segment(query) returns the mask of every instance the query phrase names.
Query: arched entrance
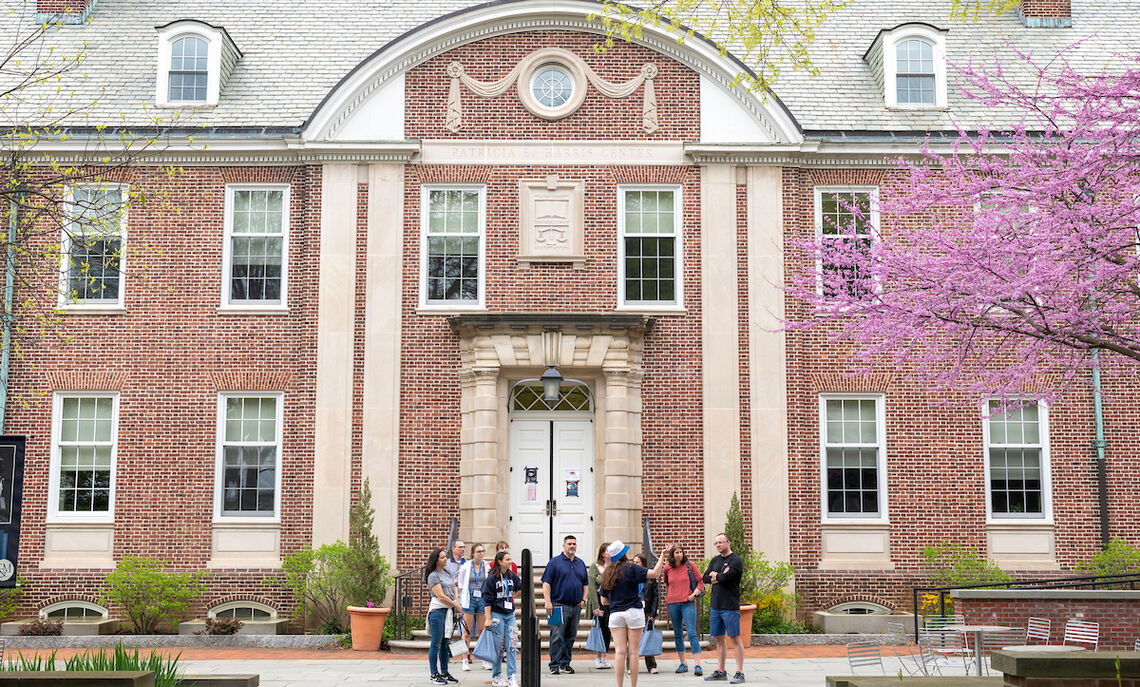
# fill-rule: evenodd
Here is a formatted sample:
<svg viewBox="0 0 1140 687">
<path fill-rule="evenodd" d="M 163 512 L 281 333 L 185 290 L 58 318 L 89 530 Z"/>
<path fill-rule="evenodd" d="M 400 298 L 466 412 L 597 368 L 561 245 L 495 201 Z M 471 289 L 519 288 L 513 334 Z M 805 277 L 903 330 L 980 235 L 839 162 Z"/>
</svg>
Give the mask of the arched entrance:
<svg viewBox="0 0 1140 687">
<path fill-rule="evenodd" d="M 536 565 L 542 565 L 561 551 L 561 543 L 565 535 L 575 535 L 580 556 L 592 558 L 595 498 L 594 447 L 594 405 L 592 391 L 586 383 L 573 380 L 564 380 L 558 400 L 544 400 L 540 380 L 528 379 L 514 383 L 509 402 L 509 488 L 510 492 L 509 539 L 516 552 L 529 547 Z"/>
</svg>

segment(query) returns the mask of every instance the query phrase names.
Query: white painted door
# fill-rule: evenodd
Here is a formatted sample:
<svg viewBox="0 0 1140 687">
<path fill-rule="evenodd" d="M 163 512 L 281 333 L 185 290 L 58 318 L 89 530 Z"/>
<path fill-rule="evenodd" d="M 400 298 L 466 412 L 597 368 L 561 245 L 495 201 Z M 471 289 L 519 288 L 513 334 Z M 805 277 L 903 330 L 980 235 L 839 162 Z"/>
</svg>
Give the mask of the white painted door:
<svg viewBox="0 0 1140 687">
<path fill-rule="evenodd" d="M 549 558 L 561 552 L 562 538 L 569 533 L 577 537 L 579 554 L 590 561 L 593 556 L 593 474 L 594 452 L 593 422 L 587 419 L 564 420 L 512 418 L 510 425 L 510 516 L 509 541 L 516 560 L 521 560 L 521 551 L 526 547 L 532 551 L 534 566 L 545 565 Z"/>
</svg>

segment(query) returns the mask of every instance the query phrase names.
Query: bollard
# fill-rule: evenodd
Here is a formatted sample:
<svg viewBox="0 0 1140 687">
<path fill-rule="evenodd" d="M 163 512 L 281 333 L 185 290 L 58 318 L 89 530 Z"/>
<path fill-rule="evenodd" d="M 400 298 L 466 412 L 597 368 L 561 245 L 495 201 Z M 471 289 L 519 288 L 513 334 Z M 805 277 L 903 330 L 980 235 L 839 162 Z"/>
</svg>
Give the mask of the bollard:
<svg viewBox="0 0 1140 687">
<path fill-rule="evenodd" d="M 539 626 L 536 616 L 533 574 L 532 555 L 530 549 L 523 549 L 521 556 L 521 577 L 523 581 L 521 601 L 521 687 L 540 687 L 541 679 L 541 646 Z"/>
</svg>

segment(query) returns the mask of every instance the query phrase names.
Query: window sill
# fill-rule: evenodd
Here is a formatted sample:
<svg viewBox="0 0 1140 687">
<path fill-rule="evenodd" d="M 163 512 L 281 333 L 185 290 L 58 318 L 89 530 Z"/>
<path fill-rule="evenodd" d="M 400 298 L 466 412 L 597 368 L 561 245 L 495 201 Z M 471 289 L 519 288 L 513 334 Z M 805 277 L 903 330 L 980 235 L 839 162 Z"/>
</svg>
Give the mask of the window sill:
<svg viewBox="0 0 1140 687">
<path fill-rule="evenodd" d="M 1055 527 L 1052 518 L 1024 518 L 996 519 L 991 516 L 987 518 L 986 523 L 987 527 L 1049 528 Z"/>
<path fill-rule="evenodd" d="M 87 526 L 112 526 L 116 523 L 112 515 L 85 518 L 61 515 L 50 515 L 45 521 L 45 525 L 58 526 L 64 528 L 81 528 Z"/>
<path fill-rule="evenodd" d="M 70 315 L 114 315 L 125 314 L 127 311 L 125 306 L 103 305 L 93 305 L 70 304 L 57 306 L 57 310 L 62 313 Z"/>
<path fill-rule="evenodd" d="M 452 305 L 420 305 L 415 312 L 418 315 L 441 315 L 488 312 L 488 309 L 483 305 L 464 306 Z"/>
<path fill-rule="evenodd" d="M 842 519 L 834 518 L 823 518 L 820 525 L 831 527 L 840 527 L 857 528 L 862 527 L 890 529 L 890 520 L 883 518 L 874 518 L 862 519 L 846 518 Z"/>
<path fill-rule="evenodd" d="M 945 105 L 911 105 L 896 104 L 892 105 L 886 105 L 886 109 L 891 112 L 949 112 L 949 107 Z"/>
<path fill-rule="evenodd" d="M 615 308 L 615 312 L 626 312 L 650 315 L 685 315 L 689 313 L 684 306 L 671 306 L 667 305 L 663 306 L 645 305 L 620 305 Z"/>
<path fill-rule="evenodd" d="M 171 109 L 199 109 L 216 108 L 219 104 L 216 102 L 185 101 L 183 102 L 157 102 L 155 107 Z"/>
<path fill-rule="evenodd" d="M 261 525 L 267 528 L 279 528 L 281 523 L 279 516 L 267 517 L 231 516 L 221 516 L 215 515 L 212 523 L 213 527 L 224 528 L 231 525 L 235 528 L 247 529 L 256 525 Z"/>
<path fill-rule="evenodd" d="M 220 315 L 271 315 L 288 314 L 290 308 L 286 305 L 258 306 L 234 305 L 222 305 L 217 308 L 216 312 Z"/>
</svg>

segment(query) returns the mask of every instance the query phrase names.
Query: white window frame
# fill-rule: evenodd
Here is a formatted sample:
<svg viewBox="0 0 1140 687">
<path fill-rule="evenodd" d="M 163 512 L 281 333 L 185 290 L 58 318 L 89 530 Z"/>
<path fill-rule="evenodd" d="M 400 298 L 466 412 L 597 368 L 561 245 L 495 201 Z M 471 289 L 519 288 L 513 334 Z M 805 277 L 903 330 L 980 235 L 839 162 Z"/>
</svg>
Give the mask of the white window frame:
<svg viewBox="0 0 1140 687">
<path fill-rule="evenodd" d="M 181 20 L 159 28 L 158 45 L 158 68 L 156 88 L 156 105 L 163 107 L 204 107 L 215 106 L 219 103 L 221 62 L 223 39 L 222 31 L 202 22 L 191 20 Z M 207 78 L 207 98 L 203 101 L 174 101 L 169 98 L 169 76 L 173 43 L 178 39 L 191 34 L 206 41 L 208 47 Z"/>
<path fill-rule="evenodd" d="M 226 185 L 224 205 L 224 225 L 223 266 L 220 310 L 225 311 L 248 313 L 269 312 L 280 312 L 288 310 L 288 297 L 290 197 L 290 184 L 233 183 Z M 281 303 L 272 303 L 252 300 L 238 301 L 231 300 L 232 254 L 234 195 L 238 190 L 270 191 L 279 190 L 283 191 L 282 241 L 282 258 Z"/>
<path fill-rule="evenodd" d="M 486 249 L 486 219 L 487 211 L 486 188 L 485 184 L 425 184 L 421 186 L 420 233 L 419 310 L 426 312 L 438 312 L 443 313 L 459 311 L 484 310 L 486 301 L 486 276 L 487 272 Z M 479 271 L 478 282 L 479 296 L 476 302 L 462 301 L 432 302 L 428 300 L 428 273 L 429 199 L 431 191 L 449 191 L 447 190 L 477 191 L 479 199 L 479 215 L 478 219 L 479 233 Z"/>
<path fill-rule="evenodd" d="M 85 182 L 64 186 L 64 204 L 66 229 L 62 232 L 60 250 L 60 284 L 57 305 L 61 310 L 76 312 L 120 312 L 125 309 L 126 271 L 128 237 L 129 185 L 123 183 Z M 76 230 L 72 219 L 75 213 L 74 193 L 75 189 L 92 190 L 118 190 L 122 196 L 120 218 L 119 235 L 121 246 L 118 258 L 119 282 L 119 291 L 117 299 L 72 299 L 70 295 L 70 267 L 71 235 L 77 233 L 83 233 Z"/>
<path fill-rule="evenodd" d="M 850 601 L 835 605 L 827 609 L 827 613 L 850 615 L 849 611 L 853 609 L 866 609 L 872 611 L 871 613 L 855 614 L 856 615 L 892 615 L 891 609 L 881 604 L 868 601 Z"/>
<path fill-rule="evenodd" d="M 887 107 L 908 110 L 943 109 L 947 108 L 947 80 L 945 38 L 945 33 L 930 26 L 910 23 L 885 32 L 882 38 L 882 51 L 885 102 Z M 933 56 L 935 102 L 931 104 L 923 103 L 899 103 L 897 97 L 897 63 L 896 50 L 899 43 L 910 39 L 919 39 L 931 44 Z"/>
<path fill-rule="evenodd" d="M 76 607 L 98 612 L 104 620 L 109 619 L 109 613 L 108 609 L 93 603 L 79 600 L 69 600 L 53 603 L 45 606 L 39 610 L 39 617 L 47 619 L 49 613 L 59 610 L 69 608 Z M 86 619 L 82 620 L 77 620 L 71 619 L 66 622 L 93 622 L 93 620 Z"/>
<path fill-rule="evenodd" d="M 244 600 L 238 600 L 225 603 L 216 606 L 209 609 L 207 613 L 207 617 L 212 618 L 216 618 L 218 613 L 235 608 L 249 607 L 258 610 L 269 613 L 270 619 L 263 621 L 251 621 L 254 622 L 272 622 L 278 620 L 278 615 L 276 609 L 259 602 Z M 243 622 L 251 622 L 249 621 L 243 620 Z"/>
<path fill-rule="evenodd" d="M 281 523 L 282 476 L 284 459 L 283 432 L 283 419 L 284 393 L 260 390 L 247 391 L 229 391 L 219 392 L 217 399 L 215 478 L 213 519 L 214 523 L 235 523 L 252 524 Z M 274 509 L 272 515 L 223 515 L 224 485 L 224 453 L 226 398 L 276 398 L 276 427 L 277 463 L 275 473 L 275 488 Z"/>
<path fill-rule="evenodd" d="M 819 457 L 819 474 L 821 522 L 827 524 L 848 524 L 889 523 L 889 504 L 887 486 L 887 448 L 885 428 L 885 395 L 881 393 L 825 393 L 819 395 L 818 408 Z M 828 514 L 826 411 L 827 400 L 874 400 L 876 404 L 876 427 L 878 455 L 877 471 L 878 475 L 879 515 L 855 516 L 847 514 L 833 516 Z"/>
<path fill-rule="evenodd" d="M 1016 400 L 1035 402 L 1038 408 L 1040 445 L 1041 454 L 1042 514 L 994 514 L 992 507 L 992 497 L 990 483 L 991 466 L 990 457 L 990 427 L 989 406 L 990 402 L 999 399 L 987 399 L 981 407 L 983 464 L 984 472 L 983 477 L 986 511 L 986 525 L 1007 525 L 1013 523 L 1044 524 L 1053 524 L 1051 484 L 1051 470 L 1049 430 L 1048 405 L 1042 400 L 1027 397 Z M 1031 446 L 1027 444 L 1021 445 L 1007 445 L 1002 446 Z"/>
<path fill-rule="evenodd" d="M 51 523 L 113 523 L 116 503 L 117 461 L 120 395 L 118 391 L 56 391 L 53 395 L 50 471 L 49 478 L 48 514 L 47 521 Z M 111 442 L 110 487 L 108 499 L 108 508 L 107 512 L 81 513 L 59 510 L 59 496 L 61 465 L 60 433 L 62 429 L 62 417 L 63 399 L 83 397 L 112 398 L 112 423 Z"/>
<path fill-rule="evenodd" d="M 827 194 L 845 194 L 868 193 L 870 206 L 868 220 L 871 230 L 869 236 L 873 248 L 876 239 L 874 233 L 880 229 L 879 202 L 879 185 L 822 185 L 813 187 L 815 236 L 817 245 L 822 245 L 823 237 L 823 226 L 822 195 Z M 816 293 L 823 297 L 823 259 L 817 258 L 815 262 L 816 288 Z M 876 280 L 873 285 L 876 294 L 881 288 L 881 284 Z"/>
<path fill-rule="evenodd" d="M 682 185 L 676 184 L 622 184 L 617 186 L 617 244 L 618 276 L 616 285 L 618 310 L 647 311 L 684 311 L 684 270 L 683 257 L 684 253 L 683 232 L 684 201 Z M 675 298 L 673 302 L 661 301 L 626 301 L 625 296 L 625 281 L 626 277 L 625 262 L 625 195 L 627 191 L 670 191 L 674 193 L 674 227 L 675 251 L 674 260 Z"/>
</svg>

